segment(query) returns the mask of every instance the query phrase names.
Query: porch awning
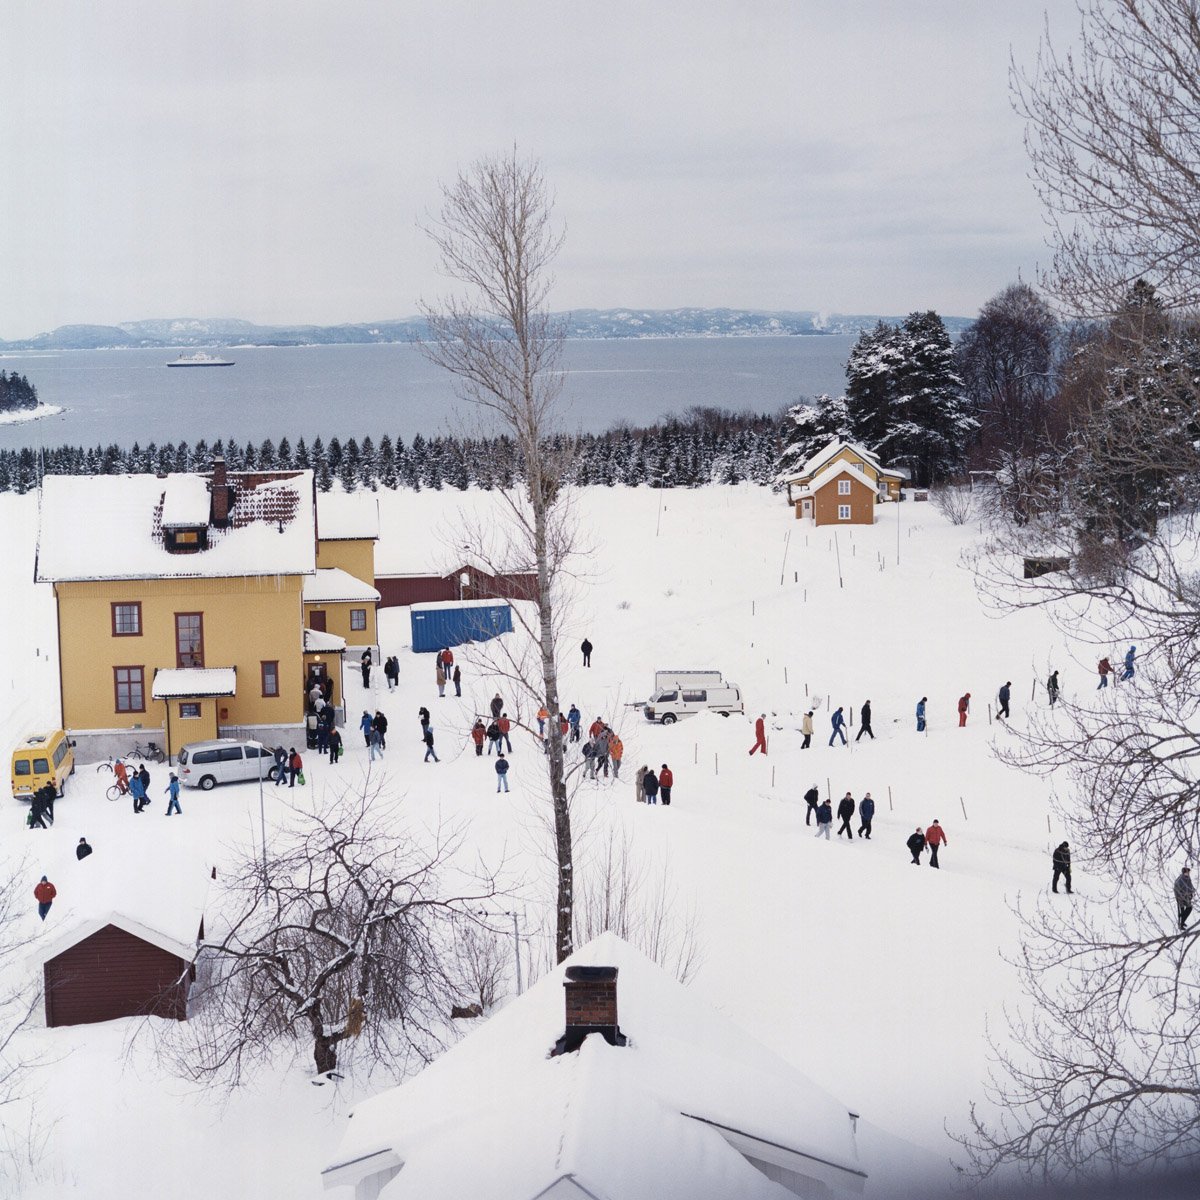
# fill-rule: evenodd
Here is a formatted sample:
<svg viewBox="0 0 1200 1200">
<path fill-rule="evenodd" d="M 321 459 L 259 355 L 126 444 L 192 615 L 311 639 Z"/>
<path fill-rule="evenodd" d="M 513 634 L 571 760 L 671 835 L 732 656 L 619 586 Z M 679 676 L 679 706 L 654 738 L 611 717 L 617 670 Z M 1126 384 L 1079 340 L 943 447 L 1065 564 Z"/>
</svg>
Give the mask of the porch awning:
<svg viewBox="0 0 1200 1200">
<path fill-rule="evenodd" d="M 182 698 L 221 696 L 232 696 L 236 694 L 236 667 L 219 668 L 191 668 L 159 669 L 154 676 L 151 696 L 155 700 Z"/>
</svg>

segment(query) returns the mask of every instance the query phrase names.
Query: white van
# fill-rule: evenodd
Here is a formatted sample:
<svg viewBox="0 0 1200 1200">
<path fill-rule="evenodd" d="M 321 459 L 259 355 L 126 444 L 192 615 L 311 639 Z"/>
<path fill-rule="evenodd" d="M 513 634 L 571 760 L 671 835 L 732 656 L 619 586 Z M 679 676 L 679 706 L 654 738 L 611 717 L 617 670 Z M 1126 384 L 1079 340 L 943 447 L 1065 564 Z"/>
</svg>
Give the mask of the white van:
<svg viewBox="0 0 1200 1200">
<path fill-rule="evenodd" d="M 273 779 L 273 751 L 256 743 L 229 739 L 217 739 L 185 745 L 178 753 L 175 773 L 182 785 L 210 790 L 219 783 L 243 782 L 260 778 L 265 782 Z"/>
<path fill-rule="evenodd" d="M 719 671 L 657 671 L 655 678 L 655 690 L 644 707 L 645 719 L 665 725 L 674 724 L 678 719 L 704 711 L 713 711 L 727 717 L 732 712 L 744 713 L 744 704 L 740 688 L 724 681 Z"/>
</svg>

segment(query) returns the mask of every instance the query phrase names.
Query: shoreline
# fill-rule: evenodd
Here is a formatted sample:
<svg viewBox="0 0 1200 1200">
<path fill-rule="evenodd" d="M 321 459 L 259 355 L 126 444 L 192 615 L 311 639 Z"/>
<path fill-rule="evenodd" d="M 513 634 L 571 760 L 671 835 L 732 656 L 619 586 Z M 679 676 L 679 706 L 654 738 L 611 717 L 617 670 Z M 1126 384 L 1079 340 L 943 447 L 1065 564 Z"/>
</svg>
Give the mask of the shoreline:
<svg viewBox="0 0 1200 1200">
<path fill-rule="evenodd" d="M 64 413 L 66 409 L 62 406 L 39 404 L 35 408 L 5 411 L 0 411 L 0 425 L 8 425 L 23 424 Z"/>
</svg>

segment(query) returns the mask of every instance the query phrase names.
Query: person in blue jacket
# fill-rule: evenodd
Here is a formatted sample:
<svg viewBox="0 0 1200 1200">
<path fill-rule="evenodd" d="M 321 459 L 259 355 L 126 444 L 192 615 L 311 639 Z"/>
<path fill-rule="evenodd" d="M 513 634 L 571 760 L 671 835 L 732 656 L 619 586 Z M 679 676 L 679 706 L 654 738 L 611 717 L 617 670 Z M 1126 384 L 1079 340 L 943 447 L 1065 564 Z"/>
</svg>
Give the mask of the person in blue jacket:
<svg viewBox="0 0 1200 1200">
<path fill-rule="evenodd" d="M 926 728 L 926 709 L 927 697 L 923 696 L 918 702 L 916 708 L 916 728 L 917 732 L 924 732 Z"/>
<path fill-rule="evenodd" d="M 833 817 L 831 805 L 827 799 L 819 805 L 816 810 L 817 826 L 817 831 L 814 836 L 819 837 L 823 836 L 827 841 L 831 840 L 830 833 Z"/>
<path fill-rule="evenodd" d="M 371 739 L 371 734 L 374 723 L 374 719 L 370 711 L 364 710 L 360 723 L 360 730 L 364 737 L 364 742 L 369 747 Z"/>
<path fill-rule="evenodd" d="M 497 785 L 496 792 L 499 793 L 503 790 L 505 793 L 509 792 L 509 786 L 507 780 L 507 776 L 509 769 L 509 761 L 505 758 L 503 750 L 499 754 L 496 760 L 494 767 L 497 777 Z"/>
<path fill-rule="evenodd" d="M 581 714 L 576 705 L 572 704 L 567 714 L 570 731 L 569 742 L 577 742 L 580 740 L 580 732 Z"/>
<path fill-rule="evenodd" d="M 1132 678 L 1135 673 L 1135 663 L 1136 647 L 1131 645 L 1124 658 L 1124 670 L 1120 678 L 1120 682 L 1125 682 Z"/>
<path fill-rule="evenodd" d="M 173 812 L 179 815 L 183 815 L 179 802 L 180 784 L 176 775 L 171 773 L 169 779 L 169 783 L 164 792 L 169 795 L 169 802 L 167 808 L 166 815 L 170 816 Z"/>
<path fill-rule="evenodd" d="M 861 822 L 858 832 L 858 836 L 867 840 L 871 839 L 872 822 L 876 804 L 868 791 L 859 804 L 858 809 Z"/>
<path fill-rule="evenodd" d="M 832 730 L 828 745 L 832 746 L 836 738 L 840 736 L 842 744 L 846 746 L 847 742 L 844 730 L 845 720 L 842 707 L 838 707 L 832 716 L 831 720 Z"/>
</svg>

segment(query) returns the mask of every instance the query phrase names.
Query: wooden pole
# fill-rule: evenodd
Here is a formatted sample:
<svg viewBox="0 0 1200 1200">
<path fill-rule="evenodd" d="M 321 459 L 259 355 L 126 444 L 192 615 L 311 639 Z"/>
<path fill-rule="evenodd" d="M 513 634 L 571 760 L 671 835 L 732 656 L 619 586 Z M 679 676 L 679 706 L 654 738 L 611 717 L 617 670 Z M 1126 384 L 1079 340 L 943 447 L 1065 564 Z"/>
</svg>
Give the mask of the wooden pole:
<svg viewBox="0 0 1200 1200">
<path fill-rule="evenodd" d="M 1037 682 L 1036 678 L 1032 681 L 1031 690 L 1031 702 L 1033 702 L 1036 696 L 1036 690 Z"/>
<path fill-rule="evenodd" d="M 889 784 L 888 789 L 889 811 L 893 811 L 893 807 L 892 790 Z"/>
<path fill-rule="evenodd" d="M 837 568 L 839 580 L 839 588 L 843 588 L 842 570 L 840 564 L 840 545 L 838 539 L 836 530 L 835 529 L 833 538 L 837 562 Z"/>
<path fill-rule="evenodd" d="M 788 669 L 785 664 L 784 668 L 785 686 L 788 682 Z"/>
<path fill-rule="evenodd" d="M 1046 818 L 1048 834 L 1052 834 L 1049 814 L 1048 813 Z"/>
<path fill-rule="evenodd" d="M 829 777 L 827 777 L 827 800 L 831 800 L 831 782 Z"/>
<path fill-rule="evenodd" d="M 991 725 L 992 721 L 992 707 L 989 701 L 987 706 L 988 718 L 988 724 Z"/>
<path fill-rule="evenodd" d="M 694 765 L 698 765 L 698 742 L 694 744 Z"/>
<path fill-rule="evenodd" d="M 775 786 L 775 767 L 776 766 L 772 765 L 771 772 L 771 787 L 774 788 Z"/>
<path fill-rule="evenodd" d="M 962 809 L 964 820 L 968 819 L 963 799 L 960 794 L 960 806 Z"/>
<path fill-rule="evenodd" d="M 718 754 L 714 751 L 714 774 L 719 776 L 719 759 Z"/>
</svg>

